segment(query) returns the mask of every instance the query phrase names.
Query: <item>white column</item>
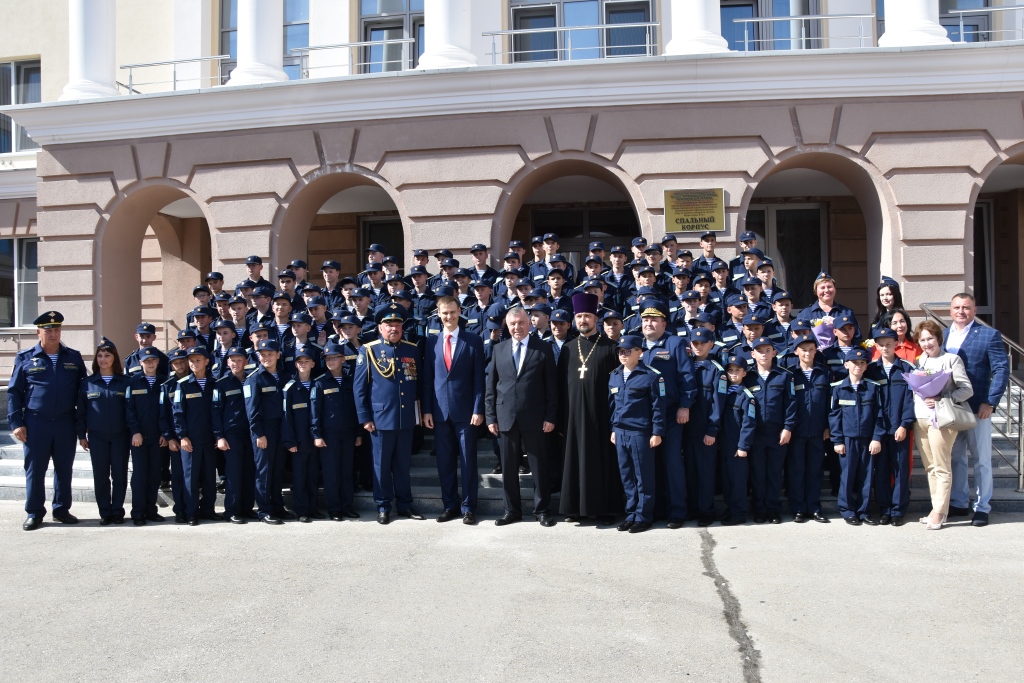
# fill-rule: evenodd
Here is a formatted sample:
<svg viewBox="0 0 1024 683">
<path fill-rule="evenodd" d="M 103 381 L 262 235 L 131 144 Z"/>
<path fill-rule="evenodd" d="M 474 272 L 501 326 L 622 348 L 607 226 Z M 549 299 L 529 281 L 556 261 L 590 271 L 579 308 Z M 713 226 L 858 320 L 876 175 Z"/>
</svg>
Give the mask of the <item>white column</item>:
<svg viewBox="0 0 1024 683">
<path fill-rule="evenodd" d="M 211 56 L 210 48 L 213 43 L 212 34 L 212 0 L 174 0 L 172 13 L 173 21 L 173 59 L 188 59 Z M 193 62 L 177 65 L 176 70 L 177 77 L 176 89 L 183 90 L 213 87 L 221 82 L 214 75 L 219 73 L 219 65 L 215 62 Z"/>
<path fill-rule="evenodd" d="M 471 0 L 425 0 L 424 11 L 425 50 L 420 58 L 418 68 L 425 69 L 458 68 L 477 65 L 477 58 L 472 52 Z"/>
<path fill-rule="evenodd" d="M 939 0 L 899 0 L 895 2 L 890 1 L 885 4 L 885 32 L 878 40 L 879 47 L 897 47 L 947 44 L 951 43 L 945 28 L 939 22 Z"/>
<path fill-rule="evenodd" d="M 343 44 L 351 42 L 350 28 L 351 24 L 350 2 L 343 0 L 309 0 L 309 46 Z M 309 78 L 319 78 L 350 75 L 352 71 L 352 48 L 341 48 L 338 49 L 310 51 L 308 60 Z"/>
<path fill-rule="evenodd" d="M 231 73 L 230 78 L 226 85 L 246 85 L 289 80 L 283 69 L 283 37 L 284 9 L 283 0 L 238 0 L 237 31 L 237 66 Z"/>
<path fill-rule="evenodd" d="M 671 39 L 665 47 L 665 53 L 671 55 L 729 52 L 728 44 L 721 34 L 721 17 L 719 0 L 671 0 Z"/>
<path fill-rule="evenodd" d="M 115 0 L 69 0 L 69 43 L 68 47 L 69 63 L 69 80 L 58 100 L 75 100 L 119 95 L 116 84 L 116 23 Z"/>
</svg>

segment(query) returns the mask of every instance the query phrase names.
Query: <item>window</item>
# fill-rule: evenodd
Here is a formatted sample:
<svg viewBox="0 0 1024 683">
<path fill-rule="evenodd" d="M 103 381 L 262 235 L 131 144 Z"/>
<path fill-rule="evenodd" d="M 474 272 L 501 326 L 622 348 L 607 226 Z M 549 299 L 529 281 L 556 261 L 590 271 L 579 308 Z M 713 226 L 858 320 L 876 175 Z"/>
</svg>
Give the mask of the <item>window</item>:
<svg viewBox="0 0 1024 683">
<path fill-rule="evenodd" d="M 360 59 L 361 73 L 377 73 L 402 70 L 416 66 L 424 50 L 424 0 L 360 0 L 361 34 L 363 41 L 372 42 L 413 39 L 413 44 L 394 43 L 370 46 L 363 49 Z"/>
<path fill-rule="evenodd" d="M 820 3 L 816 0 L 721 0 L 721 13 L 722 33 L 731 50 L 743 51 L 805 49 L 827 47 L 822 39 L 820 21 L 786 21 L 738 23 L 734 20 L 752 19 L 760 17 L 794 17 L 820 14 Z"/>
<path fill-rule="evenodd" d="M 300 55 L 289 51 L 294 48 L 309 46 L 309 0 L 284 0 L 284 8 L 283 43 L 284 47 L 283 68 L 291 80 L 301 79 Z M 222 81 L 226 81 L 237 64 L 237 0 L 222 0 L 220 7 L 220 54 L 229 55 L 230 59 L 221 62 Z"/>
<path fill-rule="evenodd" d="M 595 59 L 609 57 L 651 54 L 656 40 L 654 29 L 636 26 L 626 28 L 601 30 L 591 29 L 529 33 L 513 36 L 513 62 Z M 602 25 L 648 23 L 652 21 L 652 3 L 648 0 L 511 0 L 511 25 L 516 30 L 582 27 Z"/>
<path fill-rule="evenodd" d="M 37 249 L 39 240 L 36 238 L 0 239 L 0 327 L 27 327 L 38 315 L 38 276 Z"/>
<path fill-rule="evenodd" d="M 961 42 L 960 27 L 961 15 L 951 13 L 955 10 L 976 10 L 985 9 L 990 6 L 989 0 L 939 0 L 940 22 L 946 29 L 949 37 L 954 42 Z M 968 14 L 963 16 L 963 42 L 975 42 L 988 41 L 992 39 L 990 19 L 990 14 Z"/>
<path fill-rule="evenodd" d="M 41 67 L 38 61 L 26 62 L 0 63 L 0 106 L 15 104 L 37 103 L 41 101 Z M 37 149 L 38 145 L 28 136 L 24 129 L 13 123 L 12 119 L 5 115 L 0 115 L 0 153 L 9 153 Z"/>
</svg>

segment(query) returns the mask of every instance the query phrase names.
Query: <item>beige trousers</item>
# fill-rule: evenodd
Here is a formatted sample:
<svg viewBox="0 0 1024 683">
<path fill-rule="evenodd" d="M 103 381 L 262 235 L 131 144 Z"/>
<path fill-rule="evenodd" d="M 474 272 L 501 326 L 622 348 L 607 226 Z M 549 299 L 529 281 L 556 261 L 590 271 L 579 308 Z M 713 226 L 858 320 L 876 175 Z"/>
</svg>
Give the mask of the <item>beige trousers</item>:
<svg viewBox="0 0 1024 683">
<path fill-rule="evenodd" d="M 918 419 L 914 426 L 915 440 L 919 447 L 923 464 L 927 473 L 933 511 L 944 515 L 948 513 L 952 480 L 951 471 L 952 448 L 957 436 L 958 432 L 951 429 L 935 429 L 929 419 Z"/>
</svg>

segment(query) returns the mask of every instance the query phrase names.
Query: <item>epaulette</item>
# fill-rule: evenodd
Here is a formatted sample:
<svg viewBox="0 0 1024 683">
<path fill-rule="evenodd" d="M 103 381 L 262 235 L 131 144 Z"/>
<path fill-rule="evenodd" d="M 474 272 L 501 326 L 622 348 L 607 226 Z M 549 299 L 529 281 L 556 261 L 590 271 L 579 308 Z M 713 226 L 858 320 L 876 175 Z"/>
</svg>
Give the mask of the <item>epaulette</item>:
<svg viewBox="0 0 1024 683">
<path fill-rule="evenodd" d="M 371 346 L 378 345 L 382 342 L 378 339 L 376 339 L 365 344 L 363 345 L 367 347 Z"/>
<path fill-rule="evenodd" d="M 844 380 L 840 380 L 840 381 L 830 383 L 830 386 L 836 387 L 842 384 Z"/>
<path fill-rule="evenodd" d="M 752 392 L 751 392 L 749 388 L 745 387 L 744 387 L 743 391 L 751 400 L 755 400 L 755 398 Z"/>
<path fill-rule="evenodd" d="M 416 347 L 417 345 L 404 339 L 400 339 L 400 343 L 405 344 Z"/>
<path fill-rule="evenodd" d="M 644 362 L 644 366 L 655 374 L 660 376 L 662 373 L 649 365 L 645 363 Z"/>
<path fill-rule="evenodd" d="M 725 372 L 725 370 L 722 365 L 713 359 L 707 359 L 712 363 L 717 370 L 721 372 Z"/>
<path fill-rule="evenodd" d="M 865 378 L 862 380 L 872 385 L 880 386 L 879 382 L 869 379 Z"/>
<path fill-rule="evenodd" d="M 184 377 L 177 380 L 177 383 L 182 383 L 188 380 L 193 376 L 189 375 Z"/>
<path fill-rule="evenodd" d="M 214 381 L 217 383 L 221 382 L 229 378 L 229 377 L 233 377 L 233 376 L 232 372 L 228 374 L 221 377 Z"/>
<path fill-rule="evenodd" d="M 284 391 L 286 391 L 295 384 L 295 380 L 289 380 L 286 384 L 284 388 Z"/>
</svg>

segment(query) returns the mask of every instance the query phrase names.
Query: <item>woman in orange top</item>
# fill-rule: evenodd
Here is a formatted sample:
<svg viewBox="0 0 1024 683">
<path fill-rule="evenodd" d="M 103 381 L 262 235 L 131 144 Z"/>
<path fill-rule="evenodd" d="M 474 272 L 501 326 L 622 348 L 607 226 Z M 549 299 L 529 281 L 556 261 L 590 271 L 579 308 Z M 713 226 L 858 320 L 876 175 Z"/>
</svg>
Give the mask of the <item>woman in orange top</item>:
<svg viewBox="0 0 1024 683">
<path fill-rule="evenodd" d="M 878 322 L 877 327 L 889 327 L 896 332 L 898 338 L 895 355 L 913 365 L 916 366 L 918 357 L 922 355 L 923 351 L 913 338 L 911 320 L 908 314 L 901 307 L 889 311 L 882 315 Z M 908 436 L 909 442 L 909 451 L 911 455 L 911 472 L 913 467 L 914 435 L 912 431 Z M 873 360 L 880 358 L 880 351 L 875 347 L 873 354 Z"/>
</svg>

